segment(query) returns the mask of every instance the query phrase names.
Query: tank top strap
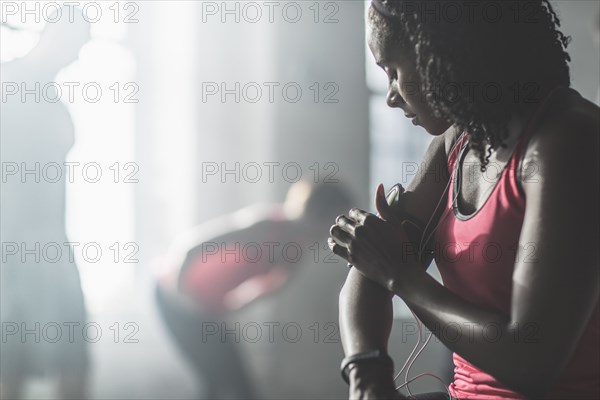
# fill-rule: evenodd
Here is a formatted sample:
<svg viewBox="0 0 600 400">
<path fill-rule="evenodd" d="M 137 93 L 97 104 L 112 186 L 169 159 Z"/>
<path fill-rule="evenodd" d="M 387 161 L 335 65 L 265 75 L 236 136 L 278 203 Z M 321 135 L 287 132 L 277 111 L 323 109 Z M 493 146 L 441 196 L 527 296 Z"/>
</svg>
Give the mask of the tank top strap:
<svg viewBox="0 0 600 400">
<path fill-rule="evenodd" d="M 509 162 L 508 169 L 517 173 L 512 175 L 517 178 L 517 185 L 521 191 L 519 180 L 520 178 L 520 167 L 530 138 L 536 127 L 551 98 L 561 91 L 577 94 L 579 94 L 571 88 L 564 86 L 557 86 L 550 90 L 529 119 L 523 132 L 516 145 Z M 465 130 L 459 137 L 452 147 L 448 156 L 448 165 L 450 176 L 453 176 L 458 158 L 463 151 L 464 147 L 468 145 L 469 139 L 467 132 Z"/>
</svg>

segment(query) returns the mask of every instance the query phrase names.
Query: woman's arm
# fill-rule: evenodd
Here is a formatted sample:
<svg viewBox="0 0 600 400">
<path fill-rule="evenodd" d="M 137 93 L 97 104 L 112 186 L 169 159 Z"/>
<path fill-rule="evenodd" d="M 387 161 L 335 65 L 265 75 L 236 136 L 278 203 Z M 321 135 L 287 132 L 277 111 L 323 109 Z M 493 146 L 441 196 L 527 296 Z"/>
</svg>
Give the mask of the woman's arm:
<svg viewBox="0 0 600 400">
<path fill-rule="evenodd" d="M 392 300 L 393 294 L 352 268 L 341 291 L 339 299 L 339 312 L 340 334 L 344 352 L 347 356 L 376 349 L 386 351 L 392 324 Z M 393 381 L 393 375 L 382 366 L 371 364 L 352 365 L 349 373 L 350 381 L 350 398 L 362 398 L 364 393 L 370 393 L 377 397 L 390 398 L 394 390 Z"/>
<path fill-rule="evenodd" d="M 353 267 L 349 273 L 339 297 L 339 309 L 340 331 L 344 351 L 346 355 L 377 349 L 386 350 L 392 324 L 392 293 L 362 274 Z M 446 153 L 456 139 L 456 132 L 450 130 L 443 135 L 433 139 L 424 157 L 422 168 L 406 190 L 406 211 L 423 221 L 427 221 L 432 213 L 448 182 L 447 159 Z M 370 375 L 382 376 L 370 370 L 378 367 L 364 364 L 350 370 L 351 386 L 359 381 L 368 387 L 371 383 Z M 372 382 L 376 386 L 380 386 L 380 382 Z"/>
<path fill-rule="evenodd" d="M 567 364 L 598 300 L 599 290 L 599 258 L 597 248 L 600 239 L 598 230 L 599 219 L 598 118 L 587 126 L 575 120 L 545 130 L 532 139 L 526 162 L 535 164 L 537 174 L 522 184 L 528 201 L 519 243 L 534 246 L 533 260 L 529 258 L 517 261 L 513 276 L 512 308 L 510 316 L 504 316 L 465 301 L 452 293 L 419 269 L 412 268 L 410 273 L 394 283 L 393 291 L 400 296 L 422 321 L 452 350 L 498 379 L 508 386 L 528 396 L 536 398 L 544 394 Z M 457 326 L 461 328 L 461 336 L 439 334 L 444 331 L 455 333 Z M 498 329 L 500 337 L 493 341 L 485 339 L 497 334 Z"/>
</svg>

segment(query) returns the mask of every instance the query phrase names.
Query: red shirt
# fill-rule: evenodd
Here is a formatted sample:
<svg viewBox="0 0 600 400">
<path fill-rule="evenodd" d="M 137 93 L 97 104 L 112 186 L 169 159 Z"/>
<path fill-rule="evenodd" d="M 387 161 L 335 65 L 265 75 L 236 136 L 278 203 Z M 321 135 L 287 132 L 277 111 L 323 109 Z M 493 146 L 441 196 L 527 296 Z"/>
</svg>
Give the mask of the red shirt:
<svg viewBox="0 0 600 400">
<path fill-rule="evenodd" d="M 274 255 L 281 254 L 280 234 L 278 230 L 279 224 L 273 223 L 274 228 L 270 232 L 269 237 L 250 237 L 244 242 L 227 243 L 219 240 L 207 242 L 202 244 L 204 251 L 199 253 L 182 272 L 181 283 L 183 292 L 196 300 L 201 308 L 216 313 L 222 313 L 229 310 L 224 301 L 226 294 L 251 278 L 267 273 L 274 265 Z M 267 219 L 276 222 L 284 220 L 285 216 L 281 207 L 274 207 Z M 278 247 L 272 243 L 278 243 Z"/>
<path fill-rule="evenodd" d="M 468 301 L 510 315 L 511 307 L 512 278 L 516 257 L 517 246 L 523 222 L 526 202 L 518 187 L 515 171 L 526 147 L 529 132 L 525 132 L 495 187 L 481 208 L 472 216 L 462 216 L 452 203 L 458 186 L 455 166 L 461 150 L 468 138 L 464 133 L 449 155 L 448 165 L 451 176 L 451 186 L 445 211 L 435 236 L 436 262 L 445 286 L 454 293 Z M 600 303 L 598 303 L 569 363 L 546 398 L 553 399 L 575 399 L 579 398 L 600 399 Z M 454 397 L 465 399 L 523 399 L 523 396 L 507 388 L 490 375 L 475 366 L 454 352 L 454 382 L 450 384 L 449 390 Z M 531 252 L 524 248 L 518 257 L 527 257 Z M 557 321 L 556 329 L 566 329 Z"/>
</svg>

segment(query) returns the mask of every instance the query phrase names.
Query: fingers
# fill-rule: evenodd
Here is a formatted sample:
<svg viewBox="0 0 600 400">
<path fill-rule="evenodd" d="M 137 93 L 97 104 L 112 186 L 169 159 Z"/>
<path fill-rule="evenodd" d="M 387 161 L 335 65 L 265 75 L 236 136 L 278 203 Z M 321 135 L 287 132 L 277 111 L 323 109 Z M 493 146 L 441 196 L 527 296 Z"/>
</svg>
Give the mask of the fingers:
<svg viewBox="0 0 600 400">
<path fill-rule="evenodd" d="M 351 260 L 351 255 L 348 248 L 344 246 L 337 243 L 330 237 L 329 239 L 328 237 L 328 245 L 331 251 L 338 256 L 342 258 L 348 262 L 348 267 L 350 268 L 352 263 Z"/>
<path fill-rule="evenodd" d="M 364 257 L 357 254 L 365 252 L 372 254 L 376 253 L 376 247 L 369 238 L 371 237 L 369 231 L 377 227 L 378 224 L 385 223 L 381 219 L 374 215 L 358 208 L 352 208 L 349 212 L 349 218 L 342 214 L 336 218 L 336 224 L 331 226 L 330 231 L 330 238 L 328 238 L 328 246 L 333 253 L 343 258 L 349 263 L 354 264 Z"/>
<path fill-rule="evenodd" d="M 363 253 L 365 251 L 371 254 L 377 251 L 368 238 L 369 236 L 364 225 L 360 225 L 352 219 L 348 218 L 341 214 L 336 220 L 336 224 L 330 228 L 330 232 L 331 236 L 328 240 L 328 246 L 333 253 L 341 257 L 351 264 L 355 264 L 365 257 Z M 380 220 L 371 214 L 369 219 L 362 214 L 358 218 L 364 221 L 368 221 L 372 222 L 372 219 Z M 358 215 L 357 213 L 364 212 L 360 210 L 351 210 L 351 214 Z"/>
<path fill-rule="evenodd" d="M 351 245 L 354 240 L 356 233 L 356 227 L 359 223 L 354 219 L 349 218 L 344 215 L 341 215 L 336 218 L 336 224 L 331 226 L 330 231 L 331 236 L 328 240 L 328 246 L 332 252 L 346 260 L 350 265 L 352 261 Z M 365 212 L 361 210 L 351 209 L 349 214 L 356 216 L 358 211 Z"/>
<path fill-rule="evenodd" d="M 350 219 L 344 215 L 341 215 L 336 218 L 336 224 L 331 226 L 330 230 L 330 234 L 337 243 L 344 245 L 347 247 L 354 238 L 360 237 L 364 237 L 367 229 L 365 229 L 367 226 L 372 227 L 374 220 L 379 218 L 363 210 L 357 208 L 353 208 L 349 212 Z"/>
<path fill-rule="evenodd" d="M 370 213 L 367 212 L 363 210 L 356 208 L 352 208 L 349 212 L 349 217 L 353 219 L 358 225 L 364 225 L 365 221 L 367 217 Z"/>
<path fill-rule="evenodd" d="M 331 237 L 328 238 L 328 245 L 331 251 L 335 254 L 350 262 L 350 258 L 349 247 L 354 235 L 354 222 L 343 215 L 341 215 L 336 218 L 336 224 L 331 226 L 330 231 Z"/>
<path fill-rule="evenodd" d="M 381 218 L 385 220 L 389 220 L 394 217 L 391 209 L 386 198 L 383 184 L 378 185 L 375 197 L 375 202 L 376 208 Z"/>
<path fill-rule="evenodd" d="M 351 241 L 354 236 L 355 232 L 355 222 L 349 219 L 343 215 L 341 215 L 336 218 L 336 224 L 331 226 L 330 231 L 331 236 L 337 243 L 342 244 L 347 246 Z"/>
</svg>

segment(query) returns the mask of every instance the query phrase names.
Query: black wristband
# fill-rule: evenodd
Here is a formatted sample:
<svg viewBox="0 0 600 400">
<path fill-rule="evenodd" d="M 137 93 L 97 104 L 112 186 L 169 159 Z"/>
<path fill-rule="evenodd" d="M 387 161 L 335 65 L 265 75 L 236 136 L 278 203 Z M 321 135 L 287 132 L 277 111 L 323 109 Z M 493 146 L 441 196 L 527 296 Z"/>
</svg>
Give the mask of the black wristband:
<svg viewBox="0 0 600 400">
<path fill-rule="evenodd" d="M 344 358 L 341 364 L 341 373 L 342 377 L 347 384 L 349 384 L 349 375 L 347 371 L 349 366 L 354 363 L 373 362 L 387 365 L 393 369 L 393 361 L 390 356 L 383 352 L 379 350 L 372 350 L 374 351 L 369 351 L 355 354 Z"/>
</svg>

